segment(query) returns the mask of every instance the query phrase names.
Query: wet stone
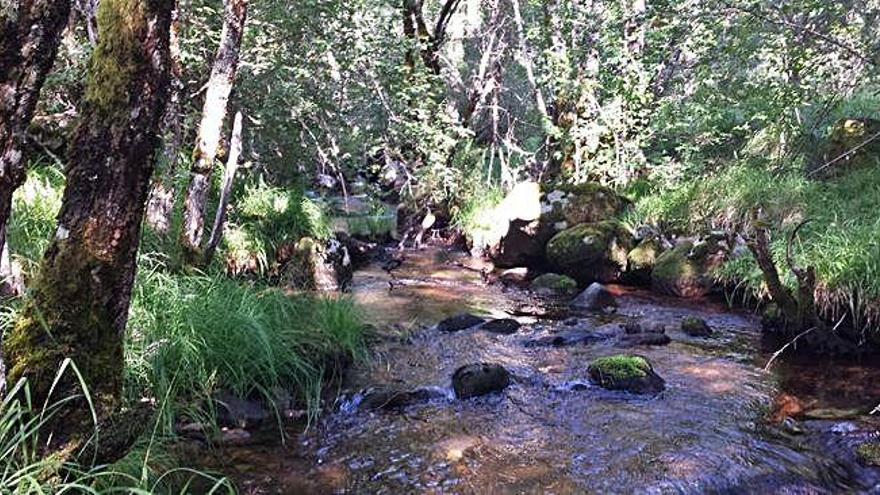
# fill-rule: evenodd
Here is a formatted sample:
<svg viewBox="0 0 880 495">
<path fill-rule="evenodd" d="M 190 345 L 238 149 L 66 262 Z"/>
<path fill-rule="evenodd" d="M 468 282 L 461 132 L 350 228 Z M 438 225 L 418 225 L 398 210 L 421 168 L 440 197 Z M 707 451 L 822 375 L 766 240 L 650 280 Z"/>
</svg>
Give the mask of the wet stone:
<svg viewBox="0 0 880 495">
<path fill-rule="evenodd" d="M 572 330 L 556 334 L 548 335 L 526 340 L 522 343 L 526 348 L 547 347 L 564 347 L 582 344 L 588 344 L 608 339 L 607 336 L 593 332 Z"/>
<path fill-rule="evenodd" d="M 704 319 L 695 317 L 686 317 L 681 322 L 681 330 L 686 334 L 693 337 L 707 337 L 712 335 L 713 331 L 712 329 Z"/>
<path fill-rule="evenodd" d="M 604 286 L 598 283 L 593 283 L 570 302 L 571 308 L 593 311 L 602 311 L 608 308 L 616 307 L 617 303 L 613 294 Z"/>
<path fill-rule="evenodd" d="M 645 334 L 664 334 L 666 331 L 666 325 L 662 322 L 654 320 L 642 320 L 640 321 L 632 320 L 625 323 L 623 326 L 624 331 L 626 335 Z"/>
<path fill-rule="evenodd" d="M 482 329 L 492 333 L 509 335 L 517 332 L 522 325 L 517 320 L 510 318 L 504 318 L 502 319 L 497 319 L 488 321 L 481 326 Z"/>
<path fill-rule="evenodd" d="M 395 388 L 376 388 L 365 392 L 363 398 L 360 403 L 360 408 L 368 410 L 396 410 L 437 399 L 446 398 L 446 395 L 440 389 L 424 388 L 419 388 L 410 390 Z"/>
<path fill-rule="evenodd" d="M 457 369 L 452 376 L 452 383 L 455 394 L 459 399 L 466 399 L 504 390 L 510 383 L 510 373 L 501 365 L 490 363 L 477 363 L 463 366 Z"/>
<path fill-rule="evenodd" d="M 591 381 L 604 388 L 611 390 L 621 390 L 637 394 L 657 394 L 665 389 L 665 381 L 654 372 L 653 368 L 647 359 L 640 356 L 625 354 L 616 355 L 596 359 L 589 366 L 588 371 Z"/>
<path fill-rule="evenodd" d="M 484 319 L 469 313 L 463 313 L 445 319 L 437 324 L 437 330 L 444 332 L 454 332 L 474 327 L 485 322 Z"/>
<path fill-rule="evenodd" d="M 252 429 L 256 428 L 270 418 L 270 414 L 266 409 L 261 401 L 239 398 L 227 392 L 220 392 L 214 398 L 217 415 L 218 425 L 226 427 Z"/>
<path fill-rule="evenodd" d="M 663 333 L 640 333 L 636 334 L 623 334 L 618 340 L 617 345 L 621 347 L 650 346 L 660 346 L 667 345 L 671 342 L 671 338 L 667 335 Z"/>
</svg>

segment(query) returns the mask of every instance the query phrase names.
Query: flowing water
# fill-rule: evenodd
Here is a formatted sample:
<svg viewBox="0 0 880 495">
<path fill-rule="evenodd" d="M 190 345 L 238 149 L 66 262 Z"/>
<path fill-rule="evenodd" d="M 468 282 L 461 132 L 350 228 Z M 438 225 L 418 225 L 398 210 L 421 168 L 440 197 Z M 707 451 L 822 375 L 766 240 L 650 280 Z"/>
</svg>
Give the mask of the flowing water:
<svg viewBox="0 0 880 495">
<path fill-rule="evenodd" d="M 250 493 L 452 494 L 697 493 L 880 493 L 876 471 L 859 466 L 852 452 L 857 443 L 874 437 L 877 425 L 869 418 L 811 420 L 786 429 L 767 422 L 768 408 L 783 388 L 814 408 L 837 411 L 880 403 L 880 375 L 876 366 L 775 365 L 766 372 L 755 318 L 709 301 L 685 302 L 616 287 L 620 307 L 613 315 L 567 314 L 551 302 L 486 280 L 478 267 L 467 268 L 467 259 L 436 250 L 410 252 L 392 277 L 378 264 L 356 273 L 353 292 L 382 336 L 371 360 L 351 370 L 342 395 L 320 422 L 290 440 L 287 447 L 263 444 L 233 451 L 228 460 L 245 477 L 244 490 Z M 655 398 L 601 390 L 587 381 L 587 367 L 593 358 L 619 352 L 634 352 L 649 359 L 668 387 Z M 478 362 L 500 363 L 512 373 L 512 384 L 504 392 L 469 400 L 455 400 L 450 389 L 450 377 L 458 366 Z M 630 318 L 648 318 L 669 324 L 669 346 L 619 349 L 616 338 L 620 323 Z M 478 328 L 442 334 L 433 325 L 442 318 L 466 311 L 490 317 L 516 316 L 524 325 L 513 335 L 493 334 Z M 427 400 L 398 410 L 368 410 L 363 407 L 364 392 L 376 388 L 427 390 Z M 676 330 L 683 316 L 703 317 L 716 331 L 711 338 L 693 338 Z M 551 335 L 590 337 L 572 346 L 534 345 Z"/>
</svg>

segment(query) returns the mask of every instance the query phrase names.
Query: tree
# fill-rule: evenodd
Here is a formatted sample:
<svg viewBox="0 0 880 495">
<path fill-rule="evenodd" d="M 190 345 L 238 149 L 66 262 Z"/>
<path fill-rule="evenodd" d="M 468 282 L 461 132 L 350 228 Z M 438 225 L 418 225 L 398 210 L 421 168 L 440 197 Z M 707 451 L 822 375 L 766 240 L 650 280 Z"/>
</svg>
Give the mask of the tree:
<svg viewBox="0 0 880 495">
<path fill-rule="evenodd" d="M 123 376 L 123 345 L 143 214 L 158 139 L 157 130 L 166 97 L 168 81 L 168 35 L 173 0 L 102 0 L 98 13 L 99 40 L 90 60 L 81 118 L 70 144 L 66 173 L 67 180 L 54 238 L 46 251 L 18 320 L 3 342 L 10 384 L 24 377 L 29 380 L 31 392 L 38 404 L 48 399 L 59 365 L 68 357 L 75 363 L 88 388 L 100 419 L 108 418 L 120 402 Z M 76 436 L 87 423 L 82 402 L 74 401 L 57 422 L 56 437 Z M 54 389 L 53 400 L 73 396 L 78 392 L 73 379 L 67 377 Z"/>
<path fill-rule="evenodd" d="M 208 196 L 210 188 L 210 180 L 223 126 L 227 113 L 227 104 L 234 82 L 238 65 L 240 48 L 247 14 L 248 0 L 225 0 L 224 19 L 220 42 L 207 86 L 205 99 L 194 154 L 194 161 L 184 203 L 183 229 L 181 235 L 181 244 L 187 264 L 197 264 L 203 262 L 203 238 Z"/>
<path fill-rule="evenodd" d="M 62 32 L 67 23 L 71 6 L 70 0 L 49 0 L 45 1 L 19 0 L 0 8 L 0 80 L 0 248 L 6 253 L 6 227 L 11 211 L 13 192 L 24 183 L 26 175 L 26 164 L 25 145 L 28 127 L 33 117 L 40 91 L 55 58 Z M 1 263 L 0 268 L 0 292 L 18 292 L 7 263 Z"/>
</svg>

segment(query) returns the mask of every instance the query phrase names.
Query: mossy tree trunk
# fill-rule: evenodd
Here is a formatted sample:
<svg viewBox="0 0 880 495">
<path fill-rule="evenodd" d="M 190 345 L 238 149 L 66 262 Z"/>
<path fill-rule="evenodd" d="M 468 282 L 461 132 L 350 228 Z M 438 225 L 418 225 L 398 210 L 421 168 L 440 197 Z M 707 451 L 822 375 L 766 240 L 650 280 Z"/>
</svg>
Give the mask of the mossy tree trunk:
<svg viewBox="0 0 880 495">
<path fill-rule="evenodd" d="M 26 376 L 36 401 L 58 400 L 81 392 L 72 375 L 68 374 L 48 397 L 54 377 L 65 357 L 72 359 L 87 384 L 100 418 L 105 418 L 117 408 L 122 393 L 124 335 L 147 191 L 154 165 L 154 151 L 158 142 L 157 129 L 165 102 L 168 82 L 168 35 L 173 0 L 102 0 L 98 11 L 99 41 L 90 59 L 81 119 L 71 141 L 66 172 L 67 181 L 57 222 L 57 231 L 45 254 L 20 316 L 3 343 L 10 384 Z M 55 430 L 57 438 L 73 438 L 89 425 L 81 401 L 63 410 Z"/>
<path fill-rule="evenodd" d="M 53 63 L 63 30 L 67 23 L 71 6 L 70 0 L 4 0 L 0 13 L 0 250 L 6 245 L 6 227 L 11 211 L 13 193 L 24 182 L 26 161 L 25 148 L 27 130 L 33 115 L 45 77 Z M 17 292 L 11 273 L 0 264 L 0 292 Z"/>
<path fill-rule="evenodd" d="M 200 264 L 203 260 L 203 241 L 211 176 L 223 126 L 226 118 L 228 100 L 233 86 L 238 65 L 240 47 L 246 19 L 248 0 L 225 0 L 224 19 L 220 42 L 207 87 L 194 155 L 194 160 L 184 203 L 183 226 L 180 240 L 186 264 Z"/>
</svg>

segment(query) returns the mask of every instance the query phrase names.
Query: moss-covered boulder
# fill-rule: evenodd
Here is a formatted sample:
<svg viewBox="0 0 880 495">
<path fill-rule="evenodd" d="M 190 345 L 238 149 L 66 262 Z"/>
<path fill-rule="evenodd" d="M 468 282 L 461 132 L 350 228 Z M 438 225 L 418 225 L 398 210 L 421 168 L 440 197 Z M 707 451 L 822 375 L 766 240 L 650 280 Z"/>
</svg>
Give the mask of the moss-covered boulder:
<svg viewBox="0 0 880 495">
<path fill-rule="evenodd" d="M 582 283 L 600 282 L 604 283 L 616 281 L 627 266 L 627 255 L 632 247 L 633 242 L 631 234 L 617 221 L 606 221 L 602 222 L 581 224 L 558 233 L 547 243 L 546 254 L 548 263 L 561 273 L 569 276 Z"/>
<path fill-rule="evenodd" d="M 859 445 L 856 449 L 856 453 L 857 457 L 862 464 L 869 466 L 880 466 L 880 442 L 867 442 Z"/>
<path fill-rule="evenodd" d="M 539 184 L 532 182 L 524 182 L 515 186 L 499 205 L 493 209 L 477 215 L 476 226 L 469 234 L 472 253 L 488 255 L 498 267 L 531 266 L 541 265 L 544 260 L 545 245 L 557 233 L 576 224 L 598 222 L 614 218 L 631 206 L 630 202 L 609 188 L 597 184 L 565 185 L 543 190 Z"/>
<path fill-rule="evenodd" d="M 710 272 L 721 265 L 726 258 L 727 249 L 723 241 L 714 238 L 710 238 L 696 243 L 689 240 L 680 241 L 674 248 L 661 254 L 656 260 L 651 275 L 651 283 L 653 288 L 659 292 L 684 298 L 701 297 L 712 291 L 715 286 L 715 281 Z"/>
<path fill-rule="evenodd" d="M 665 390 L 665 382 L 660 376 L 656 374 L 648 360 L 641 356 L 626 354 L 619 354 L 595 359 L 590 365 L 588 371 L 591 381 L 604 388 L 611 390 L 622 390 L 638 394 L 655 394 Z"/>
<path fill-rule="evenodd" d="M 569 276 L 552 273 L 547 273 L 539 276 L 531 282 L 530 287 L 536 293 L 547 295 L 557 295 L 562 296 L 576 294 L 578 287 L 577 282 Z"/>
<path fill-rule="evenodd" d="M 650 282 L 650 276 L 657 259 L 660 255 L 662 251 L 662 246 L 660 241 L 654 237 L 643 239 L 627 254 L 627 281 L 639 284 Z"/>
</svg>

